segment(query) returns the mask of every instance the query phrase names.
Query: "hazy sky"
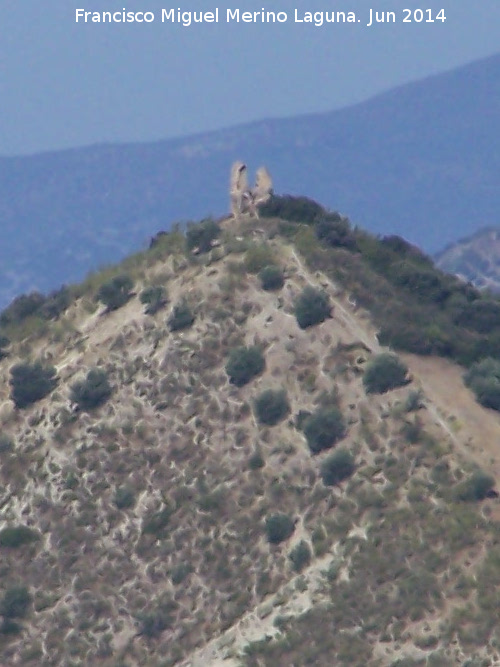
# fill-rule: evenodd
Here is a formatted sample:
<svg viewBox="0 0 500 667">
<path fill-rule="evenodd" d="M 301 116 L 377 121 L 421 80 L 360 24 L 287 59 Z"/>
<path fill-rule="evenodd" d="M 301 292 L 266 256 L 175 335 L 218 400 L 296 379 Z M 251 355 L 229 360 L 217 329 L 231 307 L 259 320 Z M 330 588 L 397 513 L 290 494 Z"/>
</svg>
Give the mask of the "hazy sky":
<svg viewBox="0 0 500 667">
<path fill-rule="evenodd" d="M 219 7 L 219 23 L 184 25 L 161 21 L 162 10 L 179 7 L 162 0 L 57 0 L 2 0 L 0 4 L 0 154 L 11 155 L 109 141 L 134 141 L 170 137 L 213 129 L 256 119 L 332 109 L 359 101 L 396 85 L 453 67 L 499 51 L 500 0 L 283 0 L 227 2 L 193 0 L 182 4 L 182 11 L 212 11 Z M 154 12 L 154 23 L 75 23 L 75 9 L 90 11 L 113 11 Z M 226 8 L 234 10 L 287 12 L 287 23 L 226 23 Z M 306 11 L 354 11 L 358 22 L 315 25 L 295 22 L 295 9 L 300 19 Z M 403 8 L 416 9 L 431 9 L 431 19 L 443 8 L 446 21 L 423 22 L 403 23 Z M 396 12 L 396 23 L 379 23 L 368 28 L 370 10 Z"/>
</svg>

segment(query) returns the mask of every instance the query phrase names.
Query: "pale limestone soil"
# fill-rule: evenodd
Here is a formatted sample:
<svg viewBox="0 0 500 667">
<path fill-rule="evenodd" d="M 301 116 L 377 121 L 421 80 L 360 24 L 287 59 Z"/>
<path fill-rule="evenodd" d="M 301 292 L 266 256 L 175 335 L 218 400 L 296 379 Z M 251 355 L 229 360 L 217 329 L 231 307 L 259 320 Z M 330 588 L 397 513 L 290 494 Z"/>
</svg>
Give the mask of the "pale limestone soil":
<svg viewBox="0 0 500 667">
<path fill-rule="evenodd" d="M 500 449 L 500 416 L 479 406 L 471 393 L 463 384 L 462 376 L 463 372 L 459 367 L 441 358 L 420 357 L 415 355 L 400 354 L 409 367 L 414 385 L 421 387 L 427 400 L 426 406 L 436 423 L 461 453 L 500 479 L 499 453 Z M 264 619 L 260 618 L 257 608 L 246 614 L 238 623 L 182 664 L 197 667 L 204 665 L 237 665 L 236 655 L 240 654 L 247 643 L 278 634 L 274 622 L 277 614 L 271 614 Z M 349 301 L 338 298 L 339 289 L 323 274 L 317 273 L 314 281 L 293 249 L 288 258 L 295 264 L 300 282 L 314 286 L 327 288 L 333 305 L 333 316 L 349 339 L 361 341 L 375 353 L 385 350 L 378 343 L 375 330 L 368 324 L 366 316 L 356 311 Z M 279 613 L 294 616 L 301 615 L 312 607 L 311 597 L 302 593 L 294 595 L 290 593 L 291 597 Z M 379 657 L 393 660 L 408 655 L 408 646 L 397 649 L 380 644 L 375 652 Z M 304 574 L 307 581 L 324 570 L 328 557 L 324 556 L 320 561 L 314 561 Z M 413 657 L 418 659 L 426 656 L 427 652 L 413 646 L 411 652 Z"/>
</svg>

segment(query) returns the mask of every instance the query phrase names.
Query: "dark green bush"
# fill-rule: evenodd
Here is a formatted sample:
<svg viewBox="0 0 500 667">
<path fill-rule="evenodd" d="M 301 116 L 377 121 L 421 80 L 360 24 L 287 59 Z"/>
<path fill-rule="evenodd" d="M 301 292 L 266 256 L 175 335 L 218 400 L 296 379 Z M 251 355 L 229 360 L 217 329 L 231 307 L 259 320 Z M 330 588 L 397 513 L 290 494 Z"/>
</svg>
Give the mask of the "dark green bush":
<svg viewBox="0 0 500 667">
<path fill-rule="evenodd" d="M 22 586 L 14 586 L 6 591 L 0 603 L 0 614 L 6 618 L 23 618 L 26 616 L 29 606 L 32 601 L 32 597 L 26 587 Z"/>
<path fill-rule="evenodd" d="M 6 527 L 0 531 L 0 547 L 17 548 L 21 546 L 38 540 L 39 536 L 37 532 L 28 527 L 23 525 L 11 526 Z"/>
<path fill-rule="evenodd" d="M 180 301 L 174 308 L 168 320 L 168 325 L 171 331 L 176 331 L 186 329 L 192 326 L 195 320 L 195 316 L 186 301 Z"/>
<path fill-rule="evenodd" d="M 325 407 L 318 410 L 309 417 L 304 420 L 303 430 L 309 447 L 312 453 L 316 454 L 323 450 L 328 449 L 344 436 L 346 428 L 344 420 L 340 411 L 337 407 Z"/>
<path fill-rule="evenodd" d="M 22 627 L 20 624 L 9 618 L 4 618 L 0 626 L 0 634 L 7 635 L 13 635 L 18 634 L 22 631 Z"/>
<path fill-rule="evenodd" d="M 56 319 L 68 308 L 72 301 L 72 298 L 70 290 L 67 286 L 62 286 L 61 288 L 50 293 L 45 300 L 40 309 L 40 313 L 43 318 L 49 320 Z"/>
<path fill-rule="evenodd" d="M 70 396 L 70 400 L 78 405 L 79 408 L 85 410 L 91 410 L 105 403 L 111 395 L 113 390 L 108 380 L 107 373 L 101 369 L 91 369 L 88 373 L 86 379 L 74 383 L 71 387 Z"/>
<path fill-rule="evenodd" d="M 244 262 L 245 269 L 250 273 L 257 274 L 266 267 L 275 265 L 275 261 L 274 254 L 271 247 L 267 243 L 253 244 L 246 252 Z"/>
<path fill-rule="evenodd" d="M 322 322 L 331 316 L 331 307 L 328 295 L 322 290 L 317 289 L 307 286 L 299 296 L 295 304 L 295 313 L 299 326 L 303 329 Z"/>
<path fill-rule="evenodd" d="M 344 449 L 339 449 L 325 459 L 321 466 L 321 475 L 323 483 L 327 486 L 334 486 L 352 475 L 355 469 L 355 463 L 354 458 L 350 452 Z"/>
<path fill-rule="evenodd" d="M 262 288 L 267 291 L 277 290 L 282 288 L 284 284 L 284 277 L 283 272 L 280 267 L 273 265 L 268 265 L 263 268 L 259 273 L 259 278 L 261 282 Z"/>
<path fill-rule="evenodd" d="M 132 278 L 126 274 L 122 274 L 115 277 L 102 285 L 98 291 L 97 296 L 98 299 L 107 306 L 107 311 L 113 311 L 123 306 L 132 296 L 131 291 L 134 284 Z"/>
<path fill-rule="evenodd" d="M 486 358 L 478 362 L 474 363 L 464 375 L 464 382 L 474 393 L 478 402 L 485 407 L 500 410 L 500 361 L 492 358 Z"/>
<path fill-rule="evenodd" d="M 282 513 L 278 513 L 267 517 L 265 527 L 268 541 L 272 544 L 278 544 L 288 539 L 294 533 L 294 520 L 287 515 Z"/>
<path fill-rule="evenodd" d="M 315 226 L 315 232 L 318 239 L 324 243 L 332 247 L 343 247 L 352 250 L 357 250 L 356 236 L 351 229 L 348 219 L 335 212 L 327 213 L 318 219 Z"/>
<path fill-rule="evenodd" d="M 134 506 L 136 501 L 134 493 L 132 489 L 128 487 L 124 486 L 116 489 L 114 497 L 114 502 L 117 508 L 121 510 L 130 508 Z"/>
<path fill-rule="evenodd" d="M 408 384 L 407 376 L 408 370 L 407 366 L 395 355 L 391 353 L 383 353 L 374 357 L 367 366 L 363 378 L 363 384 L 367 393 L 384 393 L 394 388 Z"/>
<path fill-rule="evenodd" d="M 201 253 L 209 252 L 213 246 L 213 242 L 220 235 L 220 227 L 213 219 L 207 219 L 197 224 L 189 224 L 186 233 L 186 242 L 187 248 L 191 251 L 197 249 Z"/>
<path fill-rule="evenodd" d="M 495 479 L 491 476 L 482 471 L 478 470 L 472 474 L 470 478 L 456 485 L 454 492 L 455 499 L 461 501 L 477 501 L 485 499 L 493 489 L 495 485 Z"/>
<path fill-rule="evenodd" d="M 265 466 L 265 461 L 261 452 L 260 449 L 256 449 L 250 457 L 248 463 L 250 470 L 256 470 L 260 469 Z"/>
<path fill-rule="evenodd" d="M 270 390 L 263 391 L 255 400 L 255 410 L 259 423 L 267 425 L 275 425 L 285 417 L 289 412 L 289 404 L 285 390 Z"/>
<path fill-rule="evenodd" d="M 56 369 L 51 366 L 45 367 L 39 361 L 32 364 L 26 363 L 21 363 L 17 364 L 11 368 L 11 377 L 10 381 L 11 391 L 11 397 L 17 408 L 23 408 L 41 399 L 51 392 L 57 385 Z"/>
<path fill-rule="evenodd" d="M 143 522 L 142 533 L 147 534 L 154 535 L 158 538 L 165 537 L 165 530 L 169 522 L 172 513 L 170 507 L 166 507 L 154 513 L 145 518 Z"/>
<path fill-rule="evenodd" d="M 300 222 L 310 224 L 314 223 L 318 217 L 325 213 L 325 209 L 319 204 L 313 200 L 304 196 L 297 196 L 285 195 L 281 196 L 273 195 L 267 201 L 258 207 L 260 217 L 275 217 L 294 222 Z"/>
<path fill-rule="evenodd" d="M 253 378 L 261 373 L 265 367 L 265 360 L 259 347 L 254 346 L 252 347 L 238 347 L 231 351 L 225 370 L 229 377 L 231 383 L 240 387 L 246 384 Z"/>
<path fill-rule="evenodd" d="M 145 305 L 145 313 L 149 315 L 153 315 L 166 305 L 167 301 L 166 293 L 164 287 L 157 285 L 159 286 L 151 286 L 146 288 L 141 292 L 140 299 L 141 303 Z"/>
<path fill-rule="evenodd" d="M 307 542 L 302 540 L 290 551 L 289 558 L 292 564 L 293 569 L 297 572 L 301 572 L 306 566 L 308 566 L 311 560 L 311 550 Z"/>
</svg>

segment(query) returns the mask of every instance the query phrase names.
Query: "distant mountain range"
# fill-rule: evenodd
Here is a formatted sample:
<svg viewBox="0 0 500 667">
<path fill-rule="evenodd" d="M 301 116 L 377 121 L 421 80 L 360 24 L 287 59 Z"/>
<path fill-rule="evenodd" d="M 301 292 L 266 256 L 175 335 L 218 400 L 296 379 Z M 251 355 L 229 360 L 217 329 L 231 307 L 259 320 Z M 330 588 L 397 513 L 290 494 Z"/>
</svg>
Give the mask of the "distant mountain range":
<svg viewBox="0 0 500 667">
<path fill-rule="evenodd" d="M 357 105 L 333 112 L 259 122 L 185 138 L 144 144 L 102 145 L 30 156 L 0 158 L 0 308 L 17 293 L 36 288 L 44 291 L 81 278 L 91 269 L 118 259 L 147 243 L 148 238 L 181 217 L 199 218 L 208 214 L 221 215 L 228 211 L 227 191 L 229 168 L 234 159 L 244 159 L 252 169 L 264 162 L 274 177 L 276 192 L 303 193 L 349 216 L 353 222 L 380 234 L 399 234 L 431 253 L 479 228 L 499 223 L 500 181 L 500 54 L 451 71 L 397 88 Z"/>
<path fill-rule="evenodd" d="M 471 236 L 450 245 L 435 255 L 435 260 L 438 267 L 447 272 L 457 275 L 467 282 L 471 282 L 478 287 L 491 289 L 496 292 L 500 292 L 500 227 L 494 227 L 480 230 Z"/>
</svg>

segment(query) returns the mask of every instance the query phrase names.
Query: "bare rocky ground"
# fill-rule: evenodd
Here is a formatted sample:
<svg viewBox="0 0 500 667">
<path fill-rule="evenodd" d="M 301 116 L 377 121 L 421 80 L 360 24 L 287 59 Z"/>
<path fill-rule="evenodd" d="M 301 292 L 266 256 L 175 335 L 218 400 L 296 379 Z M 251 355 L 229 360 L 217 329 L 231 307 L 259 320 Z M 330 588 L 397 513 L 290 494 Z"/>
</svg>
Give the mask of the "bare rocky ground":
<svg viewBox="0 0 500 667">
<path fill-rule="evenodd" d="M 449 491 L 478 465 L 498 478 L 499 415 L 479 407 L 461 381 L 461 369 L 443 360 L 404 355 L 412 380 L 409 385 L 382 395 L 366 395 L 362 383 L 363 367 L 380 349 L 368 315 L 323 274 L 309 271 L 294 248 L 277 237 L 268 241 L 287 278 L 282 291 L 264 292 L 257 277 L 244 270 L 244 245 L 226 230 L 226 245 L 196 259 L 175 253 L 143 269 L 140 282 L 166 285 L 170 303 L 155 316 L 147 316 L 137 296 L 114 313 L 93 310 L 81 300 L 66 315 L 66 327 L 18 348 L 17 354 L 45 359 L 57 367 L 60 382 L 54 393 L 26 410 L 16 411 L 9 399 L 9 369 L 15 358 L 1 361 L 1 435 L 14 445 L 1 453 L 0 526 L 25 524 L 38 532 L 39 540 L 16 549 L 0 548 L 3 591 L 14 585 L 28 586 L 34 602 L 20 634 L 0 635 L 0 665 L 191 665 L 391 665 L 483 665 L 500 664 L 500 642 L 494 618 L 500 582 L 499 507 L 495 498 L 476 505 L 451 502 Z M 312 456 L 295 420 L 300 410 L 312 412 L 331 391 L 337 390 L 348 431 L 340 444 L 356 456 L 356 474 L 337 487 L 325 487 L 318 472 L 327 453 Z M 115 389 L 110 401 L 91 413 L 75 412 L 69 400 L 70 385 L 95 365 L 106 370 Z M 241 388 L 229 384 L 225 367 L 230 350 L 241 344 L 263 346 L 266 371 Z M 303 331 L 298 327 L 293 311 L 295 298 L 307 284 L 326 289 L 333 307 L 331 319 Z M 286 389 L 291 415 L 272 428 L 258 425 L 253 409 L 253 399 L 266 389 Z M 276 546 L 267 542 L 264 527 L 266 517 L 280 511 L 297 520 L 292 537 Z M 187 299 L 196 315 L 193 327 L 170 333 L 165 319 L 179 299 Z M 302 540 L 309 545 L 313 558 L 299 573 L 293 568 L 288 554 Z M 406 409 L 409 393 L 421 390 L 422 408 L 412 413 Z M 115 495 L 126 489 L 132 506 L 118 509 Z M 256 469 L 250 462 L 257 450 L 265 465 Z M 252 233 L 258 243 L 266 236 L 266 230 Z"/>
</svg>

